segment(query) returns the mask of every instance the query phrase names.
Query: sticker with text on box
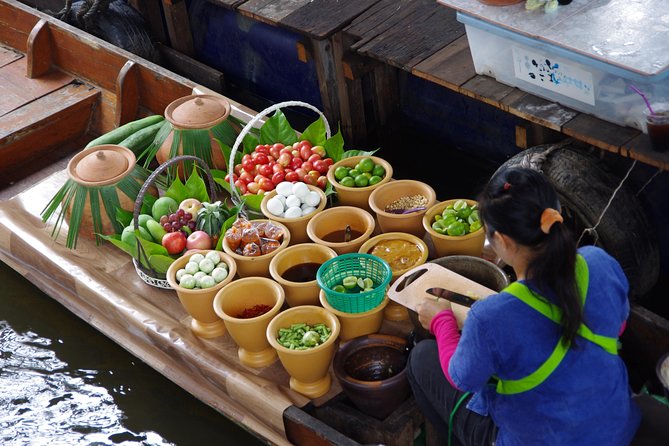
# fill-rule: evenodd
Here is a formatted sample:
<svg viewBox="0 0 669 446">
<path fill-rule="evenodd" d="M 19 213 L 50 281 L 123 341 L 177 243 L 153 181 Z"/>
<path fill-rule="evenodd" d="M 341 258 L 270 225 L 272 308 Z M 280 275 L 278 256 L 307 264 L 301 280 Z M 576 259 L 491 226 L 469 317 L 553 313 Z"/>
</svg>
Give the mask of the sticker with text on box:
<svg viewBox="0 0 669 446">
<path fill-rule="evenodd" d="M 593 77 L 591 73 L 556 58 L 535 53 L 513 46 L 514 69 L 516 78 L 584 103 L 594 106 L 595 102 L 593 83 Z"/>
</svg>

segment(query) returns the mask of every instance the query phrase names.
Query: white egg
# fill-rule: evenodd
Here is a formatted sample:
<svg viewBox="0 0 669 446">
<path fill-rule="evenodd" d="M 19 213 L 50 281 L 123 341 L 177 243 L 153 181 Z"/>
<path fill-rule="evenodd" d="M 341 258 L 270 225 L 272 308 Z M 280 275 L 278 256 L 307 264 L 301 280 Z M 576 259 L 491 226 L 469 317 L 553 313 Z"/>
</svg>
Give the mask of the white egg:
<svg viewBox="0 0 669 446">
<path fill-rule="evenodd" d="M 301 182 L 296 182 L 296 183 L 292 185 L 292 193 L 298 197 L 304 197 L 309 193 L 309 189 L 307 185 L 305 183 Z"/>
<path fill-rule="evenodd" d="M 321 196 L 315 191 L 309 191 L 309 192 L 306 196 L 303 201 L 308 205 L 310 206 L 317 207 L 320 203 Z"/>
<path fill-rule="evenodd" d="M 287 209 L 286 209 L 284 217 L 287 218 L 297 218 L 302 216 L 302 211 L 300 207 L 298 206 L 294 206 Z"/>
<path fill-rule="evenodd" d="M 316 210 L 316 208 L 315 207 L 306 205 L 301 208 L 302 216 L 305 216 L 310 214 Z"/>
<path fill-rule="evenodd" d="M 277 194 L 285 196 L 292 195 L 293 185 L 291 182 L 284 181 L 279 183 L 276 187 Z"/>
<path fill-rule="evenodd" d="M 286 200 L 286 196 L 277 194 L 274 198 L 278 199 L 281 203 L 284 208 L 287 206 L 285 206 Z"/>
<path fill-rule="evenodd" d="M 272 214 L 276 216 L 277 216 L 284 212 L 284 206 L 280 199 L 274 197 L 267 201 L 267 210 Z"/>
<path fill-rule="evenodd" d="M 285 206 L 286 204 L 286 208 L 295 207 L 300 207 L 302 203 L 300 199 L 300 198 L 295 195 L 289 195 L 288 197 L 287 195 Z"/>
</svg>

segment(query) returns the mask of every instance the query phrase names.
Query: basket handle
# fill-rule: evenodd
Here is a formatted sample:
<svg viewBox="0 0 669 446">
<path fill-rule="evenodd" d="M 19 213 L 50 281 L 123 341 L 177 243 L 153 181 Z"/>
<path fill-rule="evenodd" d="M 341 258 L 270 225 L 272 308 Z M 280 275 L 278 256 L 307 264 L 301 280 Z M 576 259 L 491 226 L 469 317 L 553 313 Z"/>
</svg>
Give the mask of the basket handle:
<svg viewBox="0 0 669 446">
<path fill-rule="evenodd" d="M 275 104 L 261 111 L 246 124 L 237 137 L 231 150 L 228 168 L 231 196 L 232 201 L 235 205 L 239 205 L 243 204 L 233 180 L 234 166 L 234 162 L 237 150 L 242 143 L 244 138 L 253 127 L 266 116 L 270 113 L 275 111 L 281 108 L 293 106 L 301 106 L 309 109 L 317 113 L 323 120 L 326 132 L 326 137 L 330 138 L 331 134 L 331 130 L 328 122 L 324 114 L 316 107 L 307 103 L 299 101 L 288 101 Z M 240 213 L 242 211 L 240 205 Z"/>
<path fill-rule="evenodd" d="M 141 187 L 134 204 L 133 213 L 133 222 L 135 231 L 139 228 L 138 216 L 139 216 L 146 192 L 153 184 L 158 176 L 171 166 L 179 162 L 186 161 L 193 161 L 199 164 L 206 174 L 209 192 L 212 200 L 216 191 L 216 185 L 208 165 L 201 158 L 190 155 L 180 155 L 169 159 L 156 168 L 149 176 Z M 148 258 L 140 242 L 137 240 L 137 245 L 138 261 L 144 259 L 146 264 L 150 266 Z"/>
</svg>

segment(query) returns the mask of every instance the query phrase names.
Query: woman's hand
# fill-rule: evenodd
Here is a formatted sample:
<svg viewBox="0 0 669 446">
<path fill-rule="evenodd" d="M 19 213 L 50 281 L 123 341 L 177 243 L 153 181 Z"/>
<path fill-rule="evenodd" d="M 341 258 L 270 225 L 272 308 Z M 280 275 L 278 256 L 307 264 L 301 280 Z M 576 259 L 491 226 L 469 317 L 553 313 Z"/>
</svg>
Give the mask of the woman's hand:
<svg viewBox="0 0 669 446">
<path fill-rule="evenodd" d="M 423 300 L 416 305 L 416 311 L 418 314 L 419 320 L 422 326 L 429 331 L 431 322 L 435 315 L 442 311 L 451 309 L 451 302 L 446 299 L 434 297 L 433 299 L 427 298 Z"/>
</svg>

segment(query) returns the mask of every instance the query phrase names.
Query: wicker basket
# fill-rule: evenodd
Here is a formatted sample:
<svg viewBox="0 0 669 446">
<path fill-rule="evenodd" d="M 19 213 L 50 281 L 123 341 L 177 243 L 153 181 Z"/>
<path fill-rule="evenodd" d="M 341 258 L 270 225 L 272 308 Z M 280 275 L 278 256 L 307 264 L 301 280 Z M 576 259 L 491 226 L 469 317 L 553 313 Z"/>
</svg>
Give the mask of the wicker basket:
<svg viewBox="0 0 669 446">
<path fill-rule="evenodd" d="M 331 133 L 329 124 L 324 114 L 317 108 L 307 103 L 299 101 L 287 101 L 275 104 L 263 110 L 253 117 L 239 133 L 231 150 L 228 163 L 228 172 L 234 172 L 236 153 L 249 131 L 253 128 L 269 114 L 282 108 L 294 106 L 299 106 L 310 109 L 318 114 L 323 120 L 326 132 L 326 137 L 330 139 Z M 233 175 L 229 175 L 230 189 L 231 199 L 234 205 L 240 208 L 239 214 L 248 218 L 248 211 L 245 206 L 239 192 L 234 184 Z M 258 218 L 264 218 L 263 214 L 259 213 Z"/>
<path fill-rule="evenodd" d="M 360 313 L 368 311 L 379 305 L 385 297 L 392 275 L 392 271 L 388 263 L 379 257 L 370 254 L 358 253 L 349 253 L 340 255 L 323 263 L 317 271 L 317 282 L 324 293 L 328 303 L 334 308 L 340 311 L 350 313 Z M 374 287 L 371 291 L 355 293 L 338 292 L 333 290 L 335 286 L 342 283 L 344 278 L 351 276 L 373 279 Z"/>
<path fill-rule="evenodd" d="M 158 176 L 174 164 L 185 161 L 191 161 L 196 163 L 202 168 L 205 173 L 210 197 L 213 199 L 216 193 L 216 186 L 212 175 L 208 165 L 200 158 L 190 155 L 181 155 L 170 159 L 160 165 L 147 179 L 140 190 L 134 205 L 133 214 L 133 224 L 136 231 L 139 227 L 139 223 L 138 219 L 144 199 L 147 190 L 152 187 Z M 133 258 L 133 263 L 136 271 L 139 276 L 146 284 L 159 288 L 168 289 L 172 289 L 167 280 L 165 274 L 159 274 L 151 268 L 145 267 L 140 260 L 143 259 L 148 266 L 148 257 L 142 246 L 138 240 L 137 245 L 137 250 L 138 258 Z"/>
</svg>

